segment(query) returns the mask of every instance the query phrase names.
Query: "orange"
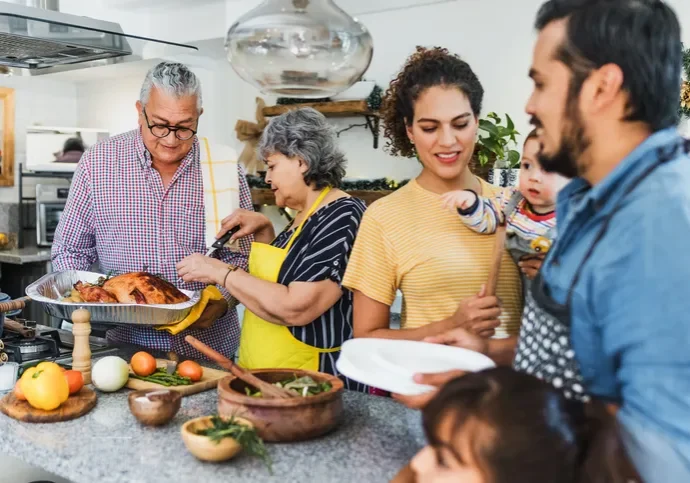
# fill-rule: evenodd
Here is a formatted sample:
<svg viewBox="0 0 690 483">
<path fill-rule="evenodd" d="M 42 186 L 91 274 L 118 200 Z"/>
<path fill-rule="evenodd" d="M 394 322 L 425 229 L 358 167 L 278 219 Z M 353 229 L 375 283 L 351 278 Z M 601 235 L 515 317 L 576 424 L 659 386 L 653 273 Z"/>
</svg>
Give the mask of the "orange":
<svg viewBox="0 0 690 483">
<path fill-rule="evenodd" d="M 133 355 L 130 362 L 131 367 L 133 371 L 136 375 L 145 377 L 153 374 L 156 370 L 156 361 L 154 357 L 148 353 L 141 351 Z"/>
<path fill-rule="evenodd" d="M 203 374 L 203 370 L 201 366 L 197 363 L 193 361 L 187 361 L 180 363 L 177 367 L 177 372 L 180 376 L 187 377 L 193 381 L 191 382 L 197 382 L 202 378 Z"/>
</svg>

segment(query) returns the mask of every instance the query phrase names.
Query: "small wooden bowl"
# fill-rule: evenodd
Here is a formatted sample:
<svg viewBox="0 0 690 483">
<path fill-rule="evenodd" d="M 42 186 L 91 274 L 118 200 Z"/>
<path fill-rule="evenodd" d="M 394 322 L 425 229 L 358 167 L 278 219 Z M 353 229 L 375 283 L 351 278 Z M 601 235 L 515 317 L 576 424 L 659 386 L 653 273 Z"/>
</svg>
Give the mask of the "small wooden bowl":
<svg viewBox="0 0 690 483">
<path fill-rule="evenodd" d="M 229 460 L 241 451 L 242 447 L 237 441 L 231 438 L 224 438 L 216 443 L 206 436 L 196 434 L 197 431 L 210 427 L 211 425 L 212 416 L 205 416 L 188 421 L 181 427 L 181 433 L 183 441 L 188 450 L 197 458 L 203 461 L 218 462 Z M 234 418 L 238 422 L 253 428 L 252 422 L 242 418 Z"/>
<path fill-rule="evenodd" d="M 267 382 L 274 383 L 293 377 L 311 376 L 316 382 L 328 382 L 333 386 L 330 391 L 313 396 L 284 399 L 267 398 L 247 396 L 245 392 L 246 383 L 232 375 L 221 380 L 218 385 L 218 414 L 223 417 L 239 416 L 247 419 L 253 423 L 259 436 L 265 441 L 274 442 L 287 442 L 307 440 L 321 436 L 332 430 L 341 422 L 343 410 L 342 396 L 344 385 L 340 379 L 332 375 L 313 371 L 281 369 L 263 369 L 251 371 L 254 375 Z"/>
<path fill-rule="evenodd" d="M 131 392 L 128 397 L 129 408 L 133 415 L 144 425 L 156 426 L 163 425 L 172 420 L 179 410 L 181 405 L 182 395 L 180 392 L 166 389 L 150 389 L 148 390 L 140 390 Z"/>
</svg>

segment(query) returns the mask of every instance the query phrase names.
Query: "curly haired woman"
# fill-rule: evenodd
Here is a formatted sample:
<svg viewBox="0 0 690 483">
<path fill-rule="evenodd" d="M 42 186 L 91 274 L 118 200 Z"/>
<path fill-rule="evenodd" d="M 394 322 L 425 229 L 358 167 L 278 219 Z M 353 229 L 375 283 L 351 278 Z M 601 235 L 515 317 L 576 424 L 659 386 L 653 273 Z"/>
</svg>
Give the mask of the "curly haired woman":
<svg viewBox="0 0 690 483">
<path fill-rule="evenodd" d="M 343 284 L 354 293 L 354 336 L 419 340 L 462 326 L 475 334 L 505 338 L 518 334 L 522 305 L 522 292 L 518 269 L 506 253 L 503 260 L 496 296 L 485 296 L 483 286 L 488 277 L 495 237 L 476 234 L 457 219 L 457 214 L 443 207 L 442 195 L 453 190 L 470 189 L 483 196 L 492 196 L 500 190 L 473 175 L 468 166 L 474 152 L 484 88 L 468 64 L 442 48 L 427 49 L 419 47 L 392 82 L 385 94 L 381 111 L 389 153 L 396 155 L 418 158 L 423 167 L 419 176 L 392 194 L 372 204 L 364 215 L 348 266 Z M 398 289 L 403 293 L 402 330 L 391 329 L 389 325 L 390 307 Z"/>
</svg>

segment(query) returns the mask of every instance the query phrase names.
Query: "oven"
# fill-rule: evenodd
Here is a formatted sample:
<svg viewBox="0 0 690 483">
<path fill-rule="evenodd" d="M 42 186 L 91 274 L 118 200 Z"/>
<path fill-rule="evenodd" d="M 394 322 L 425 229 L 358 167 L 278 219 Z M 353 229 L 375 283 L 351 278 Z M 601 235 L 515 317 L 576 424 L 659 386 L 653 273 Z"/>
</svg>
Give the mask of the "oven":
<svg viewBox="0 0 690 483">
<path fill-rule="evenodd" d="M 54 234 L 59 222 L 67 200 L 69 188 L 64 186 L 44 184 L 36 184 L 36 216 L 37 246 L 42 247 L 48 247 L 52 245 Z"/>
</svg>

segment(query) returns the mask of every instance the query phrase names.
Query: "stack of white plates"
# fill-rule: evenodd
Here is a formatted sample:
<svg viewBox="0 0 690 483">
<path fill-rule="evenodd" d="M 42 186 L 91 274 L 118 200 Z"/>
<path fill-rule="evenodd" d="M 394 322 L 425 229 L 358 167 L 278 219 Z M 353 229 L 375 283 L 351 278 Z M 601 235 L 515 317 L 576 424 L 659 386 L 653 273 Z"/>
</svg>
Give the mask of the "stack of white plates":
<svg viewBox="0 0 690 483">
<path fill-rule="evenodd" d="M 494 367 L 495 363 L 485 355 L 465 349 L 414 341 L 363 338 L 345 341 L 336 366 L 339 372 L 351 379 L 379 389 L 405 395 L 419 395 L 435 388 L 415 383 L 413 379 L 415 374 L 439 373 L 454 370 L 461 370 L 469 372 L 475 372 Z"/>
</svg>

